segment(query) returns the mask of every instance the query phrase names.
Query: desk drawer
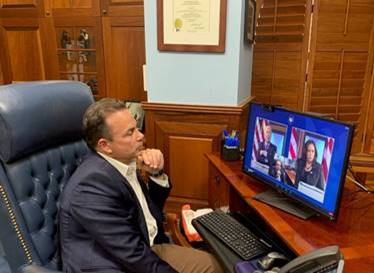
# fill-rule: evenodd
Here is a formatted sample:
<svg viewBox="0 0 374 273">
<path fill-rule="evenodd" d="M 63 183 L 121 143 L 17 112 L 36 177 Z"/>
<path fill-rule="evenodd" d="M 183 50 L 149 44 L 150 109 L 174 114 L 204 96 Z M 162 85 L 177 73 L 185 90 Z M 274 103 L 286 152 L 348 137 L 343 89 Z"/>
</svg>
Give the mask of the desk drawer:
<svg viewBox="0 0 374 273">
<path fill-rule="evenodd" d="M 209 199 L 210 205 L 213 209 L 229 205 L 229 185 L 227 181 L 215 167 L 210 164 L 209 167 Z"/>
</svg>

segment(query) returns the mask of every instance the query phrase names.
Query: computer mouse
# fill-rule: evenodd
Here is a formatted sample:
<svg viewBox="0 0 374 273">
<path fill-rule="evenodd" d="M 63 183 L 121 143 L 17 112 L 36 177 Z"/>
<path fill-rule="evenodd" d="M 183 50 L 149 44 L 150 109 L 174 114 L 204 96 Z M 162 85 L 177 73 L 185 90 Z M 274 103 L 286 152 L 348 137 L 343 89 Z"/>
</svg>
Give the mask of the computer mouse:
<svg viewBox="0 0 374 273">
<path fill-rule="evenodd" d="M 268 270 L 275 266 L 280 266 L 286 263 L 288 260 L 283 254 L 276 252 L 270 252 L 265 256 L 259 259 L 258 262 L 258 263 L 263 270 Z"/>
</svg>

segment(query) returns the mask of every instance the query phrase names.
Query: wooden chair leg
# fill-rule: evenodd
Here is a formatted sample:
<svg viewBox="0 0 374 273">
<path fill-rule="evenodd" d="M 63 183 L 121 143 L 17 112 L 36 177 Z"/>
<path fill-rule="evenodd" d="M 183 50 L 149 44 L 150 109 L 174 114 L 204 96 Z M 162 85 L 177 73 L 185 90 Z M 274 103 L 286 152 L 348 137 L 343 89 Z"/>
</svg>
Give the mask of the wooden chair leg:
<svg viewBox="0 0 374 273">
<path fill-rule="evenodd" d="M 168 213 L 167 212 L 166 217 L 165 231 L 170 235 L 173 240 L 175 244 L 186 247 L 192 247 L 180 230 L 180 220 L 176 213 Z"/>
</svg>

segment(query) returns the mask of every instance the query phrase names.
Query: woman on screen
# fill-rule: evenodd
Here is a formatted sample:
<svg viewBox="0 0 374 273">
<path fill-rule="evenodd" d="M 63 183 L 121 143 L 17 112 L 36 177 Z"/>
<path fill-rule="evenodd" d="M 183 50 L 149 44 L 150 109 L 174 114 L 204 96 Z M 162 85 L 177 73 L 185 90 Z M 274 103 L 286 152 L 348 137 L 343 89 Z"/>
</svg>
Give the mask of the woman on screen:
<svg viewBox="0 0 374 273">
<path fill-rule="evenodd" d="M 285 175 L 283 165 L 281 160 L 280 159 L 276 159 L 278 160 L 275 160 L 273 166 L 270 167 L 269 170 L 268 174 L 273 177 L 277 180 L 281 182 L 284 182 L 285 180 Z"/>
<path fill-rule="evenodd" d="M 297 159 L 295 186 L 298 187 L 299 183 L 302 182 L 318 188 L 324 191 L 325 189 L 325 184 L 324 177 L 322 173 L 322 168 L 320 164 L 316 162 L 317 156 L 317 150 L 315 142 L 312 140 L 308 140 L 304 145 L 301 158 Z"/>
</svg>

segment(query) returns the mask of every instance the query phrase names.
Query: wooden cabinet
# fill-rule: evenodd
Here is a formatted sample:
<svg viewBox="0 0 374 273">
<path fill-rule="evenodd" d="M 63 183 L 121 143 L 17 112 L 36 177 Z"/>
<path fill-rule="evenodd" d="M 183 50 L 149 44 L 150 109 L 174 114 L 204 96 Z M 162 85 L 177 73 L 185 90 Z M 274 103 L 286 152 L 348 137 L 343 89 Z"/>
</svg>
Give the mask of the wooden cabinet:
<svg viewBox="0 0 374 273">
<path fill-rule="evenodd" d="M 143 4 L 142 0 L 38 0 L 0 0 L 0 32 L 0 61 L 3 69 L 2 82 L 7 83 L 18 81 L 59 79 L 78 80 L 84 82 L 90 86 L 96 98 L 109 96 L 124 100 L 146 100 L 146 93 L 143 87 L 143 64 L 145 64 L 145 52 L 144 29 Z"/>
<path fill-rule="evenodd" d="M 103 55 L 102 38 L 101 23 L 98 17 L 68 18 L 60 17 L 54 19 L 54 25 L 56 36 L 58 63 L 58 73 L 60 79 L 77 80 L 86 83 L 91 89 L 95 97 L 99 97 L 103 96 L 103 90 L 105 90 L 105 76 Z"/>
<path fill-rule="evenodd" d="M 143 16 L 143 0 L 102 0 L 102 15 L 107 16 L 121 17 L 126 16 L 126 17 L 131 16 L 129 17 L 138 16 Z"/>
<path fill-rule="evenodd" d="M 107 89 L 107 96 L 119 98 L 127 100 L 132 100 L 145 101 L 147 98 L 143 86 L 143 64 L 145 64 L 144 18 L 142 17 L 106 17 L 102 19 L 104 38 L 105 62 Z"/>
<path fill-rule="evenodd" d="M 215 167 L 211 164 L 209 164 L 209 203 L 210 207 L 214 209 L 229 205 L 229 183 L 217 169 L 216 167 Z"/>
<path fill-rule="evenodd" d="M 38 17 L 43 16 L 44 12 L 44 1 L 42 0 L 0 0 L 0 18 L 12 17 L 16 16 L 20 16 L 23 18 Z"/>
<path fill-rule="evenodd" d="M 4 81 L 8 83 L 10 80 L 14 82 L 19 81 L 43 80 L 51 78 L 55 78 L 54 69 L 56 57 L 50 54 L 55 48 L 54 38 L 51 42 L 47 37 L 53 37 L 52 21 L 47 18 L 25 18 L 21 19 L 8 17 L 1 20 L 0 38 L 1 42 L 1 57 L 4 76 Z"/>
<path fill-rule="evenodd" d="M 46 6 L 45 13 L 48 17 L 50 15 L 54 17 L 72 17 L 79 16 L 77 17 L 95 16 L 100 16 L 100 0 L 47 0 L 45 4 Z"/>
<path fill-rule="evenodd" d="M 209 177 L 209 166 L 205 155 L 208 153 L 219 153 L 221 147 L 222 135 L 224 129 L 230 130 L 235 129 L 239 130 L 242 137 L 246 134 L 244 121 L 248 118 L 248 105 L 237 107 L 161 104 L 155 103 L 142 103 L 143 109 L 145 110 L 147 146 L 158 148 L 163 152 L 165 160 L 165 171 L 169 176 L 173 184 L 173 188 L 167 203 L 168 210 L 174 212 L 179 213 L 182 204 L 189 203 L 193 209 L 207 207 L 212 204 L 219 206 L 225 205 L 228 198 L 226 194 L 224 183 L 220 183 L 220 179 L 212 181 L 215 177 Z M 213 184 L 214 194 L 211 193 L 211 184 Z"/>
</svg>

